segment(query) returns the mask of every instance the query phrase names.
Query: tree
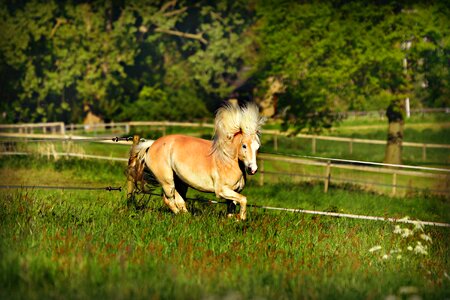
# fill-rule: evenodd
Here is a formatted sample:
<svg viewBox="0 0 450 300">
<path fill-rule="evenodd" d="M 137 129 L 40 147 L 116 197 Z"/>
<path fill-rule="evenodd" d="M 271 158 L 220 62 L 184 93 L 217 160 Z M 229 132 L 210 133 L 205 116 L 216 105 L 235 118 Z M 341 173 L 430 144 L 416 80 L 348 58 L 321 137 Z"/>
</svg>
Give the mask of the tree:
<svg viewBox="0 0 450 300">
<path fill-rule="evenodd" d="M 350 110 L 361 110 L 384 109 L 390 105 L 391 101 L 409 95 L 415 106 L 424 103 L 443 103 L 448 97 L 440 93 L 448 90 L 448 76 L 440 76 L 448 73 L 448 8 L 439 3 L 406 5 L 401 2 L 388 2 L 369 4 L 358 1 L 342 2 L 323 1 L 319 2 L 266 1 L 262 0 L 257 7 L 257 13 L 260 24 L 258 30 L 260 50 L 259 73 L 262 79 L 271 76 L 284 77 L 287 87 L 286 93 L 280 97 L 280 105 L 286 108 L 285 120 L 287 125 L 292 125 L 298 130 L 308 128 L 313 131 L 329 127 L 336 121 L 335 112 Z M 401 43 L 412 36 L 416 45 L 409 53 L 410 75 L 409 80 L 404 76 L 402 67 L 405 52 L 401 47 Z M 431 81 L 436 85 L 431 88 L 422 88 Z M 420 94 L 420 99 L 413 97 Z"/>
<path fill-rule="evenodd" d="M 126 2 L 54 2 L 42 3 L 35 1 L 27 3 L 2 4 L 0 13 L 3 17 L 0 47 L 0 70 L 2 78 L 8 78 L 9 73 L 14 72 L 19 82 L 9 80 L 2 92 L 7 101 L 2 102 L 2 109 L 8 113 L 8 121 L 41 121 L 62 119 L 68 121 L 81 121 L 83 107 L 87 105 L 104 119 L 133 118 L 128 110 L 134 105 L 141 106 L 149 89 L 161 92 L 171 109 L 165 108 L 162 115 L 172 119 L 185 118 L 198 118 L 210 114 L 206 108 L 216 109 L 232 88 L 232 83 L 242 64 L 242 56 L 245 50 L 245 41 L 240 38 L 247 21 L 243 16 L 248 10 L 239 10 L 245 6 L 245 1 L 224 1 L 212 4 L 207 2 L 171 1 L 162 4 L 143 0 Z M 3 103 L 13 103 L 12 108 Z M 172 110 L 173 114 L 163 113 Z"/>
</svg>

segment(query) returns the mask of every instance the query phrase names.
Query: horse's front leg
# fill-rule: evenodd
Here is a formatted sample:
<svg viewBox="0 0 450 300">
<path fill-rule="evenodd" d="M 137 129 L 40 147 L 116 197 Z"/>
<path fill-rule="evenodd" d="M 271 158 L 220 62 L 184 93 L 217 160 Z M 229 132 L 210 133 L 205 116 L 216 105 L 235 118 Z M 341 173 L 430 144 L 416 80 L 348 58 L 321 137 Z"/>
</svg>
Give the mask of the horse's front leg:
<svg viewBox="0 0 450 300">
<path fill-rule="evenodd" d="M 239 216 L 241 220 L 245 220 L 246 218 L 246 214 L 247 198 L 231 189 L 226 187 L 222 187 L 216 194 L 217 196 L 225 199 L 238 202 L 240 205 L 240 211 Z"/>
<path fill-rule="evenodd" d="M 227 200 L 227 217 L 233 217 L 235 215 L 236 209 L 236 203 L 235 201 Z"/>
</svg>

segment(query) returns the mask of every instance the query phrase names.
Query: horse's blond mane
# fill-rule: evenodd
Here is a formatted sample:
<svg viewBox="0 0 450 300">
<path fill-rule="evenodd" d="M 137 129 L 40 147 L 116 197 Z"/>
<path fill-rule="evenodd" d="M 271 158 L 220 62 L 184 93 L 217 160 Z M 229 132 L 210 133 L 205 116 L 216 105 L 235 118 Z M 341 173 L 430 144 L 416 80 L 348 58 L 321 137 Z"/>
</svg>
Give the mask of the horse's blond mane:
<svg viewBox="0 0 450 300">
<path fill-rule="evenodd" d="M 220 160 L 224 161 L 229 158 L 227 148 L 231 143 L 232 139 L 236 134 L 241 133 L 244 135 L 255 135 L 259 143 L 259 132 L 264 120 L 259 114 L 259 110 L 256 104 L 252 103 L 249 103 L 242 107 L 228 103 L 218 109 L 215 119 L 214 138 L 211 153 L 217 154 Z"/>
<path fill-rule="evenodd" d="M 244 135 L 251 135 L 256 134 L 259 138 L 261 127 L 265 123 L 265 118 L 261 117 L 259 113 L 259 110 L 257 105 L 253 103 L 249 103 L 241 109 L 242 113 L 240 126 L 241 130 Z"/>
</svg>

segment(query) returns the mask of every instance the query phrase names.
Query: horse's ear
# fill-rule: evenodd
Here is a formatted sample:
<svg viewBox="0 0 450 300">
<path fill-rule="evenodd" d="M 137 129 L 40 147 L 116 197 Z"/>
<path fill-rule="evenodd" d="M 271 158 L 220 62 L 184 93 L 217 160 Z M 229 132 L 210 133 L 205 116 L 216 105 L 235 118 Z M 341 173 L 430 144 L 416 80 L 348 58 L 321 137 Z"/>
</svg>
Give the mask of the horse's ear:
<svg viewBox="0 0 450 300">
<path fill-rule="evenodd" d="M 229 134 L 228 139 L 230 140 L 234 138 L 236 136 L 240 134 L 242 134 L 242 130 L 241 130 L 237 132 L 231 135 L 232 134 Z"/>
</svg>

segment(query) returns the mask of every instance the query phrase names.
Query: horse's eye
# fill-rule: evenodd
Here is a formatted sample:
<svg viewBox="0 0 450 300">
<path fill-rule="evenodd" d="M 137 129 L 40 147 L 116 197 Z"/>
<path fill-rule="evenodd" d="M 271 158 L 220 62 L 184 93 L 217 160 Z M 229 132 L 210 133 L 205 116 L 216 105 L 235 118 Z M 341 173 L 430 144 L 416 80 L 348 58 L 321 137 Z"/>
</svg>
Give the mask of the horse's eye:
<svg viewBox="0 0 450 300">
<path fill-rule="evenodd" d="M 242 145 L 243 149 L 246 149 L 248 147 L 244 144 Z"/>
</svg>

